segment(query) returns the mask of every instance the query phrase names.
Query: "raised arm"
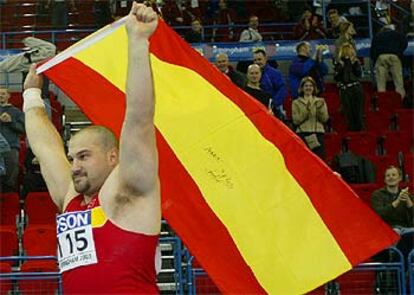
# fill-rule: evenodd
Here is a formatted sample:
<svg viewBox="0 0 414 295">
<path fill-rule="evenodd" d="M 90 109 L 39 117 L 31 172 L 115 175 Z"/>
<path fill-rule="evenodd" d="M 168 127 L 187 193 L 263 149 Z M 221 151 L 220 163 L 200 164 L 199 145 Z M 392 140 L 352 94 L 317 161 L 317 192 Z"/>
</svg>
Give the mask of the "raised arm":
<svg viewBox="0 0 414 295">
<path fill-rule="evenodd" d="M 24 85 L 24 105 L 26 134 L 31 148 L 34 154 L 40 163 L 41 171 L 53 200 L 60 210 L 62 209 L 65 198 L 72 187 L 72 183 L 70 165 L 66 157 L 62 140 L 60 136 L 48 117 L 41 97 L 42 77 L 36 74 L 34 65 L 33 64 L 26 78 Z"/>
<path fill-rule="evenodd" d="M 149 58 L 149 38 L 155 30 L 158 22 L 157 15 L 152 9 L 142 4 L 138 4 L 134 2 L 126 23 L 128 38 L 128 67 L 126 91 L 126 112 L 120 140 L 120 152 L 119 177 L 120 191 L 129 196 L 146 197 L 158 194 L 158 160 L 155 137 L 154 118 L 154 98 L 153 83 L 150 63 Z"/>
</svg>

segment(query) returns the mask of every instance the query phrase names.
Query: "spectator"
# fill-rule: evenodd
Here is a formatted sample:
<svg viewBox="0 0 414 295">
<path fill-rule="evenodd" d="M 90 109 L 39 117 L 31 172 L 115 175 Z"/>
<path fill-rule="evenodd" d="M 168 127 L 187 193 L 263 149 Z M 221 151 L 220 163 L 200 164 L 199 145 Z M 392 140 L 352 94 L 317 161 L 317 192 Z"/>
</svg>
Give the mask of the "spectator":
<svg viewBox="0 0 414 295">
<path fill-rule="evenodd" d="M 327 34 L 329 38 L 336 39 L 340 36 L 340 24 L 346 22 L 347 22 L 347 20 L 344 16 L 340 16 L 337 10 L 335 9 L 330 9 L 328 12 L 328 20 L 330 24 L 328 28 L 328 34 Z"/>
<path fill-rule="evenodd" d="M 342 107 L 342 109 L 347 119 L 348 129 L 350 131 L 361 131 L 363 128 L 364 96 L 362 86 L 359 80 L 362 74 L 362 71 L 360 63 L 356 56 L 356 52 L 351 44 L 345 42 L 340 49 L 337 63 L 335 65 L 335 79 L 338 83 L 339 90 Z"/>
<path fill-rule="evenodd" d="M 410 7 L 411 13 L 404 17 L 403 22 L 403 32 L 407 38 L 413 38 L 414 36 L 414 1 L 411 1 Z"/>
<path fill-rule="evenodd" d="M 317 91 L 317 87 L 315 81 L 310 77 L 306 77 L 301 80 L 299 91 L 299 98 L 293 101 L 292 106 L 292 117 L 294 125 L 296 125 L 296 132 L 298 135 L 314 153 L 323 159 L 325 157 L 324 140 L 324 124 L 328 121 L 329 117 L 326 103 L 323 98 L 316 97 Z"/>
<path fill-rule="evenodd" d="M 229 42 L 234 40 L 234 34 L 232 26 L 233 26 L 233 21 L 235 18 L 235 14 L 232 9 L 228 8 L 226 0 L 219 0 L 219 9 L 213 21 L 213 25 L 223 25 L 227 26 L 213 29 L 213 42 Z"/>
<path fill-rule="evenodd" d="M 67 28 L 69 19 L 68 20 L 68 16 L 69 12 L 67 3 L 69 2 L 71 6 L 71 9 L 75 12 L 76 8 L 74 0 L 47 0 L 47 4 L 45 5 L 45 9 L 47 9 L 51 8 L 52 20 L 52 25 L 54 29 L 60 28 L 62 29 Z"/>
<path fill-rule="evenodd" d="M 244 74 L 233 69 L 233 68 L 229 63 L 229 59 L 227 54 L 225 53 L 220 53 L 216 55 L 216 60 L 215 64 L 218 69 L 229 77 L 231 81 L 239 87 L 242 88 L 245 86 L 246 82 L 246 78 Z"/>
<path fill-rule="evenodd" d="M 322 25 L 318 18 L 318 16 L 313 14 L 310 8 L 307 8 L 304 12 L 301 19 L 294 29 L 294 33 L 295 39 L 301 40 L 309 40 L 322 39 L 326 38 L 326 34 Z"/>
<path fill-rule="evenodd" d="M 11 150 L 3 154 L 6 171 L 6 174 L 0 177 L 0 192 L 4 192 L 17 191 L 17 179 L 19 171 L 19 167 L 18 165 L 20 144 L 19 139 L 20 135 L 24 133 L 24 115 L 20 110 L 9 103 L 10 94 L 7 89 L 0 89 L 0 132 L 7 141 Z"/>
<path fill-rule="evenodd" d="M 260 67 L 262 72 L 262 76 L 260 81 L 261 87 L 264 91 L 271 94 L 272 98 L 272 110 L 275 115 L 281 120 L 285 119 L 285 112 L 283 108 L 283 104 L 288 94 L 287 87 L 281 72 L 269 65 L 266 53 L 263 49 L 256 49 L 253 54 L 254 63 Z"/>
<path fill-rule="evenodd" d="M 301 81 L 304 77 L 309 76 L 313 78 L 317 85 L 317 94 L 319 95 L 324 89 L 324 85 L 323 78 L 328 72 L 328 67 L 323 60 L 323 52 L 327 49 L 326 46 L 317 46 L 316 49 L 315 57 L 311 59 L 312 50 L 311 46 L 308 42 L 304 41 L 299 43 L 296 47 L 297 57 L 295 57 L 290 66 L 289 71 L 289 79 L 291 94 L 294 99 L 298 97 L 298 93 L 299 85 Z"/>
<path fill-rule="evenodd" d="M 402 174 L 400 169 L 394 166 L 390 166 L 386 169 L 384 179 L 385 187 L 375 191 L 372 195 L 371 202 L 373 208 L 384 221 L 391 226 L 398 232 L 400 233 L 408 231 L 414 231 L 413 216 L 414 210 L 413 201 L 413 196 L 409 194 L 408 187 L 404 189 L 400 189 L 400 183 L 402 180 Z"/>
<path fill-rule="evenodd" d="M 383 28 L 372 40 L 370 51 L 370 57 L 375 66 L 377 89 L 378 92 L 385 92 L 387 79 L 390 71 L 395 87 L 395 91 L 399 93 L 403 100 L 406 93 L 404 88 L 402 72 L 402 62 L 403 54 L 408 45 L 408 42 L 405 36 L 395 30 L 393 25 L 383 26 Z"/>
<path fill-rule="evenodd" d="M 24 164 L 25 168 L 25 173 L 22 185 L 22 190 L 21 195 L 24 199 L 28 193 L 31 192 L 47 191 L 46 184 L 41 173 L 40 167 L 39 163 L 37 159 L 34 155 L 30 147 L 27 151 Z"/>
<path fill-rule="evenodd" d="M 96 28 L 100 28 L 112 22 L 111 12 L 110 7 L 110 0 L 94 0 L 93 5 L 93 11 L 95 24 Z"/>
<path fill-rule="evenodd" d="M 190 31 L 185 35 L 184 39 L 189 43 L 199 43 L 204 42 L 204 37 L 202 25 L 200 20 L 198 19 L 194 19 L 191 23 L 191 31 Z"/>
<path fill-rule="evenodd" d="M 194 14 L 189 4 L 184 0 L 172 0 L 170 1 L 166 1 L 162 9 L 162 14 L 167 23 L 172 26 L 179 26 L 190 25 L 191 21 L 198 17 Z"/>
<path fill-rule="evenodd" d="M 271 111 L 271 95 L 268 93 L 263 91 L 260 86 L 261 74 L 262 76 L 260 67 L 256 64 L 252 64 L 248 67 L 247 72 L 247 82 L 245 87 L 244 88 L 245 91 L 255 98 L 266 107 Z"/>
<path fill-rule="evenodd" d="M 408 188 L 400 189 L 400 183 L 402 180 L 402 174 L 400 169 L 394 166 L 390 166 L 386 169 L 384 179 L 385 187 L 375 191 L 372 195 L 371 200 L 371 204 L 374 211 L 388 224 L 401 236 L 401 238 L 397 245 L 406 260 L 410 251 L 413 249 L 414 217 L 414 208 L 413 204 L 414 200 L 413 195 L 409 193 Z"/>
<path fill-rule="evenodd" d="M 355 40 L 354 41 L 353 37 L 356 33 L 356 32 L 352 23 L 350 22 L 344 22 L 339 25 L 340 30 L 340 35 L 335 41 L 335 51 L 334 58 L 335 56 L 335 61 L 338 60 L 339 50 L 344 43 L 348 43 L 352 45 L 353 46 L 355 51 L 357 51 Z"/>
<path fill-rule="evenodd" d="M 243 30 L 240 36 L 240 42 L 261 42 L 263 38 L 262 39 L 262 35 L 258 32 L 259 21 L 258 17 L 254 15 L 251 15 L 249 19 L 248 29 Z"/>
</svg>

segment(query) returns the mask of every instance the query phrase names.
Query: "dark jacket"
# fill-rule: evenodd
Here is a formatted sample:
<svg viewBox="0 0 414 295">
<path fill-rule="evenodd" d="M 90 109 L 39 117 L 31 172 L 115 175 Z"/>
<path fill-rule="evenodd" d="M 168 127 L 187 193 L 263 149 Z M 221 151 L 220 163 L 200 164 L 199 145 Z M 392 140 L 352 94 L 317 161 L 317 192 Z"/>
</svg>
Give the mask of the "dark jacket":
<svg viewBox="0 0 414 295">
<path fill-rule="evenodd" d="M 375 63 L 380 54 L 394 54 L 398 56 L 402 61 L 403 53 L 408 45 L 408 41 L 404 35 L 396 31 L 390 29 L 386 29 L 378 33 L 373 39 L 371 44 L 370 53 L 371 60 Z"/>
<path fill-rule="evenodd" d="M 10 104 L 5 106 L 0 106 L 0 115 L 5 112 L 9 114 L 12 118 L 12 122 L 0 122 L 0 132 L 8 142 L 11 149 L 12 148 L 19 149 L 20 147 L 19 136 L 25 132 L 24 125 L 24 115 L 22 111 Z"/>
<path fill-rule="evenodd" d="M 400 203 L 398 207 L 394 208 L 391 204 L 398 196 L 399 192 L 395 194 L 390 193 L 386 188 L 382 188 L 377 190 L 372 194 L 371 203 L 372 207 L 377 214 L 388 224 L 391 226 L 414 227 L 413 218 L 414 207 L 408 209 L 405 203 Z"/>
</svg>

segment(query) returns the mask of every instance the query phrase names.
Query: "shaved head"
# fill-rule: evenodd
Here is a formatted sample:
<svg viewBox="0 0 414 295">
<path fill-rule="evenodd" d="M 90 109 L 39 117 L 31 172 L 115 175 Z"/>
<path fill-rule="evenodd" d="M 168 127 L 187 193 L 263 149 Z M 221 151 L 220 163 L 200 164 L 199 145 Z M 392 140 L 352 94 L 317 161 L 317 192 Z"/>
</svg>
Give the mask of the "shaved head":
<svg viewBox="0 0 414 295">
<path fill-rule="evenodd" d="M 77 132 L 72 138 L 71 141 L 77 138 L 78 137 L 85 136 L 89 137 L 91 141 L 95 141 L 104 151 L 108 151 L 114 148 L 118 150 L 119 146 L 119 143 L 117 138 L 113 132 L 109 129 L 105 127 L 101 126 L 89 126 Z"/>
</svg>

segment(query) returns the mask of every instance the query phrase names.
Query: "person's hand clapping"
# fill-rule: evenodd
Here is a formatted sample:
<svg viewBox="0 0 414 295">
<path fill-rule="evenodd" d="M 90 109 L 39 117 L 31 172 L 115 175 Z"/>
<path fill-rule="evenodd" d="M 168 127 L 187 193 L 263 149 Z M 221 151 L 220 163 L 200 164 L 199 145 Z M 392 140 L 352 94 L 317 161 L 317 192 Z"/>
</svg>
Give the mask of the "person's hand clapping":
<svg viewBox="0 0 414 295">
<path fill-rule="evenodd" d="M 150 7 L 148 7 L 143 4 L 139 4 L 134 2 L 131 9 L 126 21 L 126 27 L 129 39 L 133 38 L 137 40 L 142 39 L 148 39 L 152 35 L 156 28 L 158 23 L 158 17 L 155 11 Z"/>
</svg>

